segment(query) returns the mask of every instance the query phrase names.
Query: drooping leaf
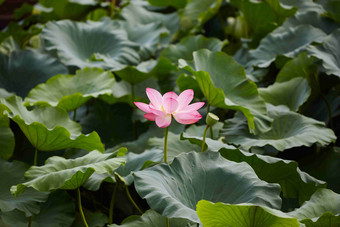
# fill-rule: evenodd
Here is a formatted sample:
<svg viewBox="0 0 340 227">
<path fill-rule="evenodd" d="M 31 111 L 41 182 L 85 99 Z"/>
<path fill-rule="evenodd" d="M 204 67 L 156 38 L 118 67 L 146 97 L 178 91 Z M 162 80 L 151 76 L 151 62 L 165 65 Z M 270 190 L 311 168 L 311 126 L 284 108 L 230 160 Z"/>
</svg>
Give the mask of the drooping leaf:
<svg viewBox="0 0 340 227">
<path fill-rule="evenodd" d="M 200 222 L 195 211 L 197 202 L 202 199 L 209 199 L 215 202 L 220 201 L 233 204 L 246 203 L 252 203 L 258 205 L 262 205 L 278 209 L 281 205 L 281 199 L 279 198 L 280 186 L 273 184 L 269 184 L 258 179 L 256 175 L 248 164 L 231 162 L 220 157 L 218 153 L 214 152 L 209 152 L 201 153 L 191 152 L 178 156 L 170 165 L 164 164 L 159 165 L 140 171 L 135 174 L 135 186 L 138 193 L 141 197 L 146 199 L 150 207 L 164 216 L 171 218 L 184 218 L 196 222 Z M 238 185 L 236 191 L 234 185 Z"/>
<path fill-rule="evenodd" d="M 24 50 L 22 51 L 15 51 L 11 52 L 9 56 L 0 53 L 0 88 L 4 88 L 9 92 L 13 92 L 22 97 L 23 99 L 27 95 L 30 90 L 40 83 L 42 83 L 54 75 L 59 74 L 64 74 L 68 72 L 65 67 L 55 59 L 45 54 L 39 53 L 33 50 Z"/>
<path fill-rule="evenodd" d="M 52 157 L 46 160 L 45 165 L 41 166 L 33 166 L 24 174 L 28 181 L 11 187 L 11 194 L 18 195 L 24 192 L 27 187 L 33 188 L 39 191 L 44 191 L 46 192 L 57 189 L 64 189 L 69 190 L 78 188 L 95 172 L 100 174 L 103 173 L 111 173 L 125 162 L 125 158 L 119 157 L 112 157 L 112 154 L 103 154 L 95 150 L 84 156 L 74 159 L 67 159 L 57 156 Z"/>
<path fill-rule="evenodd" d="M 237 205 L 218 202 L 219 203 L 213 203 L 206 200 L 202 200 L 197 203 L 197 213 L 203 225 L 208 227 L 219 226 L 275 226 L 285 226 L 298 227 L 300 226 L 298 220 L 278 210 L 271 209 L 267 207 L 263 206 L 258 206 L 250 204 L 241 204 Z"/>
<path fill-rule="evenodd" d="M 307 226 L 326 226 L 335 227 L 340 224 L 340 195 L 328 189 L 321 189 L 314 193 L 310 200 L 306 202 L 299 208 L 287 214 L 291 216 L 298 218 L 300 222 L 304 223 Z"/>
<path fill-rule="evenodd" d="M 340 56 L 338 51 L 340 47 L 340 29 L 339 29 L 337 30 L 336 30 L 331 34 L 325 38 L 322 44 L 316 46 L 310 45 L 307 49 L 308 53 L 313 56 L 321 60 L 322 60 L 322 65 L 328 75 L 335 75 L 339 77 L 340 77 Z"/>
<path fill-rule="evenodd" d="M 308 45 L 313 42 L 321 42 L 327 35 L 321 30 L 310 25 L 299 25 L 299 26 L 288 28 L 281 32 L 276 32 L 276 30 L 268 35 L 262 39 L 259 45 L 256 49 L 249 51 L 249 57 L 248 66 L 257 66 L 263 68 L 267 67 L 275 60 L 277 56 L 282 55 L 286 57 L 293 57 L 297 55 L 301 51 L 305 50 Z"/>
<path fill-rule="evenodd" d="M 5 100 L 0 100 L 0 105 L 6 109 L 4 113 L 15 122 L 17 123 L 24 134 L 35 148 L 41 151 L 53 151 L 69 148 L 78 148 L 91 151 L 97 149 L 103 152 L 104 148 L 97 133 L 93 132 L 87 135 L 81 134 L 81 126 L 75 122 L 70 120 L 67 112 L 61 109 L 47 106 L 37 107 L 30 111 L 29 112 L 23 104 L 21 97 L 13 96 Z"/>
<path fill-rule="evenodd" d="M 75 110 L 76 109 L 85 103 L 91 98 L 96 98 L 100 95 L 107 94 L 112 94 L 111 88 L 115 82 L 114 76 L 110 73 L 98 68 L 83 68 L 85 69 L 78 70 L 75 75 L 57 75 L 52 77 L 44 84 L 40 84 L 30 91 L 27 97 L 25 98 L 25 102 L 31 105 L 44 105 L 57 106 L 67 111 Z"/>
<path fill-rule="evenodd" d="M 258 43 L 263 37 L 282 24 L 286 18 L 291 16 L 295 14 L 296 9 L 292 7 L 290 8 L 281 4 L 279 0 L 273 0 L 257 2 L 249 0 L 245 0 L 241 1 L 234 0 L 230 2 L 235 6 L 242 12 L 246 22 L 250 29 L 249 29 L 252 34 L 252 46 L 257 47 Z"/>
<path fill-rule="evenodd" d="M 150 150 L 145 150 L 142 154 L 138 154 L 131 152 L 129 152 L 125 155 L 126 161 L 125 165 L 121 166 L 115 171 L 124 179 L 127 186 L 131 185 L 133 183 L 134 179 L 132 175 L 133 173 L 138 171 L 142 169 L 146 161 L 161 162 L 163 159 L 163 151 L 158 149 L 152 149 Z M 84 183 L 83 187 L 89 190 L 96 191 L 98 190 L 100 186 L 103 181 L 115 182 L 115 178 L 113 174 L 99 174 L 95 173 Z"/>
<path fill-rule="evenodd" d="M 24 212 L 28 216 L 39 213 L 40 209 L 40 204 L 46 201 L 49 193 L 39 192 L 33 189 L 29 189 L 24 193 L 20 195 L 17 198 L 10 194 L 10 188 L 12 185 L 21 183 L 25 180 L 23 176 L 28 167 L 27 165 L 19 161 L 7 162 L 0 159 L 0 178 L 2 179 L 0 182 L 0 210 L 3 212 L 8 212 L 12 211 L 16 209 Z"/>
<path fill-rule="evenodd" d="M 298 111 L 299 107 L 306 102 L 309 97 L 311 93 L 311 88 L 310 88 L 307 80 L 301 77 L 297 77 L 286 82 L 276 82 L 272 85 L 265 88 L 260 88 L 259 91 L 260 96 L 264 99 L 264 101 L 271 104 L 276 106 L 280 105 L 284 105 L 288 107 L 292 111 Z"/>
<path fill-rule="evenodd" d="M 41 35 L 45 43 L 45 48 L 50 51 L 56 51 L 60 59 L 65 65 L 74 66 L 81 68 L 86 67 L 96 67 L 113 70 L 121 69 L 124 65 L 121 63 L 138 63 L 139 57 L 137 52 L 138 46 L 127 39 L 125 32 L 119 29 L 114 29 L 115 27 L 107 21 L 95 22 L 86 22 L 88 23 L 70 21 L 69 19 L 56 22 L 48 22 L 45 27 Z M 100 60 L 103 57 L 110 59 L 110 64 L 106 63 L 106 61 Z"/>
<path fill-rule="evenodd" d="M 193 90 L 196 97 L 199 98 L 203 98 L 204 96 L 195 77 L 191 76 L 193 75 L 189 75 L 182 73 L 184 74 L 180 74 L 177 78 L 176 83 L 180 91 L 181 92 L 185 91 L 183 90 L 192 89 Z"/>
<path fill-rule="evenodd" d="M 45 203 L 41 204 L 40 209 L 40 213 L 32 216 L 31 223 L 32 226 L 46 226 L 57 227 L 61 226 L 70 227 L 74 219 L 75 211 L 75 207 L 74 203 L 67 193 L 62 190 L 51 193 L 50 195 Z M 25 217 L 24 213 L 17 210 L 14 210 L 10 212 L 5 212 L 1 214 L 2 219 L 7 225 L 11 226 L 22 227 L 26 227 L 29 222 L 30 217 Z"/>
<path fill-rule="evenodd" d="M 211 52 L 208 50 L 202 50 L 194 52 L 194 62 L 188 62 L 180 59 L 180 67 L 192 73 L 195 77 L 205 97 L 210 105 L 221 108 L 226 108 L 241 111 L 248 118 L 249 130 L 253 133 L 259 130 L 262 131 L 268 130 L 271 120 L 267 115 L 266 107 L 264 102 L 259 96 L 256 84 L 247 79 L 243 67 L 235 61 L 232 57 L 227 55 L 222 52 Z"/>
<path fill-rule="evenodd" d="M 269 131 L 260 133 L 257 135 L 250 134 L 247 128 L 247 123 L 242 115 L 239 114 L 232 119 L 226 121 L 225 127 L 221 135 L 225 136 L 226 142 L 238 145 L 247 150 L 253 147 L 262 147 L 269 145 L 274 147 L 280 151 L 294 147 L 305 146 L 310 146 L 315 143 L 317 143 L 323 146 L 327 145 L 336 139 L 333 131 L 325 127 L 324 123 L 315 120 L 294 112 L 290 112 L 288 108 L 283 106 L 278 106 L 276 107 L 269 104 L 267 106 L 269 116 L 274 119 L 272 127 Z"/>
<path fill-rule="evenodd" d="M 163 50 L 161 56 L 167 58 L 173 62 L 173 63 L 177 63 L 178 59 L 193 60 L 193 55 L 191 54 L 195 51 L 202 49 L 207 49 L 213 51 L 221 51 L 223 47 L 227 44 L 227 41 L 223 41 L 223 42 L 215 38 L 207 38 L 201 35 L 196 35 L 198 36 L 188 36 L 180 40 L 180 42 L 176 44 L 172 44 Z"/>
<path fill-rule="evenodd" d="M 125 227 L 166 227 L 166 218 L 160 215 L 160 214 L 153 210 L 148 210 L 141 216 L 137 218 L 134 217 L 133 219 L 128 217 L 128 218 L 124 220 L 122 224 L 120 225 L 112 224 L 114 225 L 109 225 L 109 227 L 116 227 L 120 226 Z M 179 218 L 173 218 L 169 220 L 170 226 L 186 226 L 191 223 L 190 221 L 185 219 Z"/>
<path fill-rule="evenodd" d="M 15 144 L 15 140 L 14 135 L 10 127 L 10 125 L 9 118 L 5 115 L 3 114 L 4 108 L 3 106 L 0 106 L 0 148 L 1 146 L 0 153 L 0 158 L 7 160 L 12 156 L 14 149 Z M 0 97 L 1 99 L 1 95 Z"/>
</svg>

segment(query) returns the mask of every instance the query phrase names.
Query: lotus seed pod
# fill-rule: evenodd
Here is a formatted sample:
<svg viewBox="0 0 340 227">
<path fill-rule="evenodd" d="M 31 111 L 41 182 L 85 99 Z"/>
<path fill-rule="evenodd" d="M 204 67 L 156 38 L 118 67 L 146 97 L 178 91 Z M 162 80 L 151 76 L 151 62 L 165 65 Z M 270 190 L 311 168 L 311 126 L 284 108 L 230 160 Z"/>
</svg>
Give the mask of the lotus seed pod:
<svg viewBox="0 0 340 227">
<path fill-rule="evenodd" d="M 207 115 L 206 120 L 206 124 L 210 126 L 210 127 L 217 123 L 219 121 L 219 117 L 214 114 L 209 112 Z"/>
</svg>

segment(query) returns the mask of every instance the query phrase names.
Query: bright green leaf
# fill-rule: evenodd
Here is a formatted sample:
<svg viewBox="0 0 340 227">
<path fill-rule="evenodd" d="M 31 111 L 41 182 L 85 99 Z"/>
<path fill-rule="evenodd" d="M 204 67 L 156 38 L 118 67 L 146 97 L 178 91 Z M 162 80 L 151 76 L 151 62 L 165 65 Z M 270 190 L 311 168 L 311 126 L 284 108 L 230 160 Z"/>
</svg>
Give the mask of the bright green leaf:
<svg viewBox="0 0 340 227">
<path fill-rule="evenodd" d="M 50 158 L 46 160 L 45 165 L 41 166 L 33 166 L 24 174 L 28 181 L 11 187 L 12 194 L 17 195 L 24 192 L 27 187 L 33 188 L 39 191 L 44 191 L 46 192 L 57 189 L 65 189 L 70 190 L 79 188 L 94 172 L 101 174 L 104 173 L 111 173 L 125 162 L 125 158 L 118 157 L 114 158 L 112 154 L 103 154 L 98 151 L 93 151 L 88 154 L 79 158 L 73 159 L 67 159 L 56 156 Z"/>
<path fill-rule="evenodd" d="M 47 104 L 51 106 L 57 106 L 68 111 L 74 110 L 87 102 L 91 98 L 96 98 L 100 95 L 112 93 L 111 87 L 115 84 L 115 77 L 110 73 L 98 68 L 87 68 L 76 71 L 76 75 L 56 75 L 49 79 L 45 84 L 41 84 L 31 90 L 24 101 L 32 105 L 42 105 Z"/>
<path fill-rule="evenodd" d="M 0 158 L 7 160 L 12 156 L 14 149 L 15 144 L 15 140 L 14 135 L 10 127 L 10 122 L 8 117 L 6 116 L 8 115 L 4 115 L 3 112 L 5 109 L 4 107 L 0 105 L 0 148 L 1 146 L 0 153 Z"/>
<path fill-rule="evenodd" d="M 75 122 L 70 120 L 67 112 L 61 109 L 47 106 L 37 107 L 30 111 L 27 110 L 20 97 L 13 96 L 1 101 L 0 106 L 4 106 L 6 110 L 4 113 L 15 122 L 19 125 L 20 128 L 27 138 L 35 148 L 41 151 L 53 151 L 69 148 L 78 148 L 91 151 L 97 149 L 103 152 L 104 148 L 97 133 L 93 132 L 87 135 L 81 134 L 81 126 Z"/>
</svg>

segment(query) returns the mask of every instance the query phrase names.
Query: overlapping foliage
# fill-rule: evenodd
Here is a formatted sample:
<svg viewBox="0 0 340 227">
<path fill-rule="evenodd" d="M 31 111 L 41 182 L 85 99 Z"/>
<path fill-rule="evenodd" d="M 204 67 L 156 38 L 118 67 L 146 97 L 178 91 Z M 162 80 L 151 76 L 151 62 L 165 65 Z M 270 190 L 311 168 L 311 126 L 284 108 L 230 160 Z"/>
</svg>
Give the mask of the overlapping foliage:
<svg viewBox="0 0 340 227">
<path fill-rule="evenodd" d="M 82 226 L 82 215 L 86 216 L 89 226 L 245 226 L 340 226 L 340 153 L 338 147 L 340 103 L 340 2 L 329 0 L 266 0 L 262 1 L 242 0 L 182 0 L 134 0 L 120 1 L 70 0 L 52 1 L 40 0 L 34 5 L 25 4 L 14 12 L 14 19 L 0 34 L 0 226 Z M 173 123 L 169 128 L 168 145 L 168 163 L 163 163 L 164 130 L 147 121 L 132 102 L 147 102 L 145 91 L 148 86 L 164 93 L 170 91 L 180 92 L 193 88 L 196 101 L 203 101 L 207 104 L 200 112 L 204 119 L 190 126 Z M 205 117 L 209 110 L 221 118 L 204 139 Z M 80 196 L 85 211 L 79 210 Z"/>
</svg>

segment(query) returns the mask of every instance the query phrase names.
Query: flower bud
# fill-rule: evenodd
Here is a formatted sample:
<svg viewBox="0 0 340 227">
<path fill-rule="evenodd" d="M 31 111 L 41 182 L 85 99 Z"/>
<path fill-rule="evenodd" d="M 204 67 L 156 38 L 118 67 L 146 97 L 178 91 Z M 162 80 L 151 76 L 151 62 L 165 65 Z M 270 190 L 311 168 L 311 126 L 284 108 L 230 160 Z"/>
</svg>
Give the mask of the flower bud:
<svg viewBox="0 0 340 227">
<path fill-rule="evenodd" d="M 219 120 L 219 117 L 214 114 L 210 112 L 207 114 L 206 120 L 206 124 L 211 127 L 212 126 L 216 124 Z"/>
</svg>

